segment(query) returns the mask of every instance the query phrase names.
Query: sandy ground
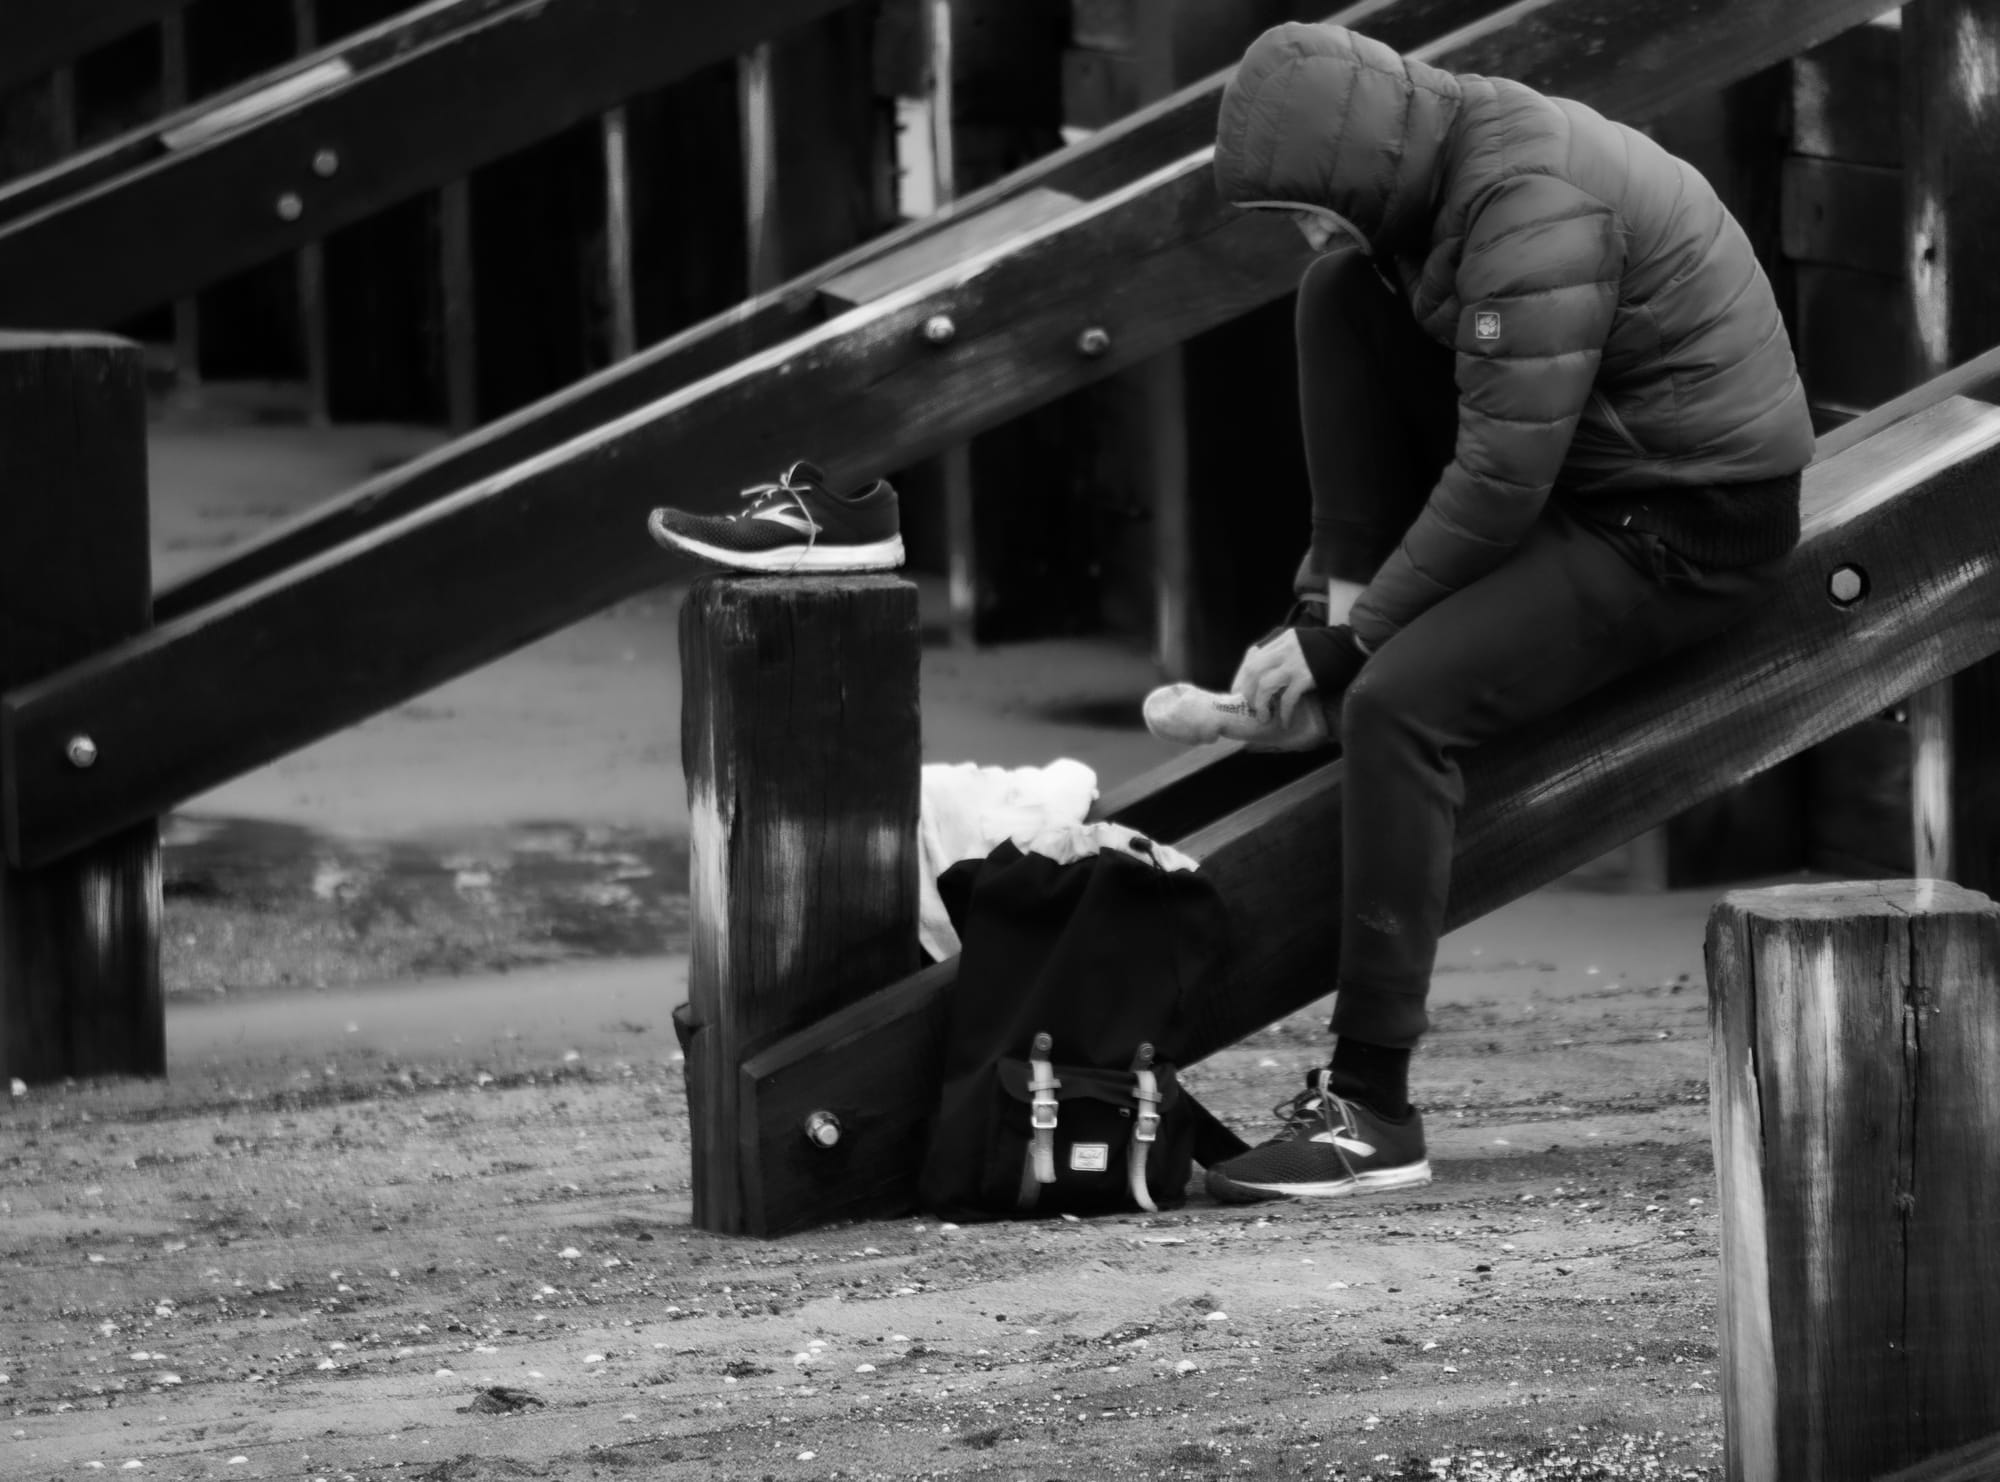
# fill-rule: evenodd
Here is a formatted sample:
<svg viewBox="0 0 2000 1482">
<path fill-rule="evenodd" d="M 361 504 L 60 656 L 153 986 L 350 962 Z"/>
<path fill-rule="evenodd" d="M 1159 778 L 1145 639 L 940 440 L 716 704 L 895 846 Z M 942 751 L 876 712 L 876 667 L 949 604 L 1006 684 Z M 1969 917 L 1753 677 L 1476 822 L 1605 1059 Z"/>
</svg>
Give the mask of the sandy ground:
<svg viewBox="0 0 2000 1482">
<path fill-rule="evenodd" d="M 96 1469 L 173 1477 L 1481 1477 L 1715 1477 L 1719 1439 L 1700 934 L 1711 896 L 1544 891 L 1450 939 L 1435 994 L 1437 1027 L 1414 1069 L 1438 1180 L 1420 1192 L 1337 1207 L 1189 1205 L 1158 1217 L 950 1228 L 922 1218 L 844 1226 L 772 1243 L 716 1237 L 689 1228 L 685 1088 L 668 1018 L 686 983 L 675 943 L 681 829 L 671 591 L 617 610 L 197 801 L 168 827 L 169 1082 L 34 1088 L 0 1107 L 0 1477 L 65 1477 Z M 1077 755 L 1114 783 L 1160 756 L 1142 730 L 1100 723 L 1153 681 L 1145 656 L 1115 645 L 1071 643 L 924 658 L 926 754 L 1011 764 Z M 180 420 L 155 429 L 157 542 L 164 571 L 424 444 L 427 435 L 371 428 L 309 435 L 235 421 Z M 1194 1069 L 1188 1078 L 1221 1115 L 1253 1134 L 1325 1049 L 1319 1014 L 1303 1014 Z"/>
</svg>

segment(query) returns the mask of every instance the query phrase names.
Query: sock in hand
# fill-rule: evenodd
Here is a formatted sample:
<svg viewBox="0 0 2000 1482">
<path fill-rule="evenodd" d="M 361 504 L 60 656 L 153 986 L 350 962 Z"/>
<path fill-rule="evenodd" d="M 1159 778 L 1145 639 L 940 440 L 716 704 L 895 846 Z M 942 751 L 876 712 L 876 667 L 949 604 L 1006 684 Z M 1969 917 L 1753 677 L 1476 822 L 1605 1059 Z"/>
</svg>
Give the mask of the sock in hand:
<svg viewBox="0 0 2000 1482">
<path fill-rule="evenodd" d="M 1408 1114 L 1407 1079 L 1411 1050 L 1387 1048 L 1341 1036 L 1337 1041 L 1329 1064 L 1331 1089 L 1338 1095 L 1360 1103 L 1391 1120 L 1398 1120 Z"/>
</svg>

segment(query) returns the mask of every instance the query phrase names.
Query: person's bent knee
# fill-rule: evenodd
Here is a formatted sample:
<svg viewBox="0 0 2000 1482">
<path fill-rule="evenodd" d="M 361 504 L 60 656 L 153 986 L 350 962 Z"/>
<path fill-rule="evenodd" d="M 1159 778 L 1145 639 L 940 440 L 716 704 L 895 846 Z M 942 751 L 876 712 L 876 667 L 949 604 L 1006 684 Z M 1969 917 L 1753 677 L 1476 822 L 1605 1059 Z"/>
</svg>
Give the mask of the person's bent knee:
<svg viewBox="0 0 2000 1482">
<path fill-rule="evenodd" d="M 1344 740 L 1404 729 L 1414 709 L 1394 675 L 1373 662 L 1364 667 L 1342 696 L 1340 711 L 1341 733 Z"/>
</svg>

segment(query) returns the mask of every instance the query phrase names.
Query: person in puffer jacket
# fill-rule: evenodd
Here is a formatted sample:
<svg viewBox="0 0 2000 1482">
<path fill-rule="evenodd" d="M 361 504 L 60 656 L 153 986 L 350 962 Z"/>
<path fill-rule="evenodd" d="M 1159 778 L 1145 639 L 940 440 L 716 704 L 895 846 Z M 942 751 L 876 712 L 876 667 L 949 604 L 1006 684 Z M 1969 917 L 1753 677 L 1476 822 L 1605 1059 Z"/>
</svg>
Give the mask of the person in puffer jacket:
<svg viewBox="0 0 2000 1482">
<path fill-rule="evenodd" d="M 1447 74 L 1338 26 L 1286 24 L 1251 45 L 1221 101 L 1214 169 L 1222 199 L 1242 208 L 1290 213 L 1317 252 L 1299 287 L 1297 341 L 1313 523 L 1292 620 L 1247 654 L 1234 684 L 1262 744 L 1291 748 L 1338 739 L 1343 749 L 1343 892 L 1331 1059 L 1284 1110 L 1280 1135 L 1209 1172 L 1210 1193 L 1224 1200 L 1343 1195 L 1422 1184 L 1430 1177 L 1420 1117 L 1407 1098 L 1408 1056 L 1422 1034 L 1463 789 L 1457 755 L 1737 621 L 1768 593 L 1799 535 L 1800 478 L 1814 438 L 1786 329 L 1748 240 L 1697 170 L 1589 108 L 1503 79 Z"/>
</svg>

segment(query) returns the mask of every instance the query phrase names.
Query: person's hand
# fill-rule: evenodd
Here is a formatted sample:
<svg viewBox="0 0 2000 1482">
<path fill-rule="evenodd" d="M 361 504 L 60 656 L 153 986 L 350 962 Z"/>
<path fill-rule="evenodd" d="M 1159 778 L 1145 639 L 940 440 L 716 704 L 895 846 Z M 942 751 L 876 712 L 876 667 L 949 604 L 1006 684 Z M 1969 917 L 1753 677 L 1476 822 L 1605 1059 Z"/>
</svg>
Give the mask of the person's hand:
<svg viewBox="0 0 2000 1482">
<path fill-rule="evenodd" d="M 1232 691 L 1245 700 L 1254 714 L 1269 717 L 1275 714 L 1281 725 L 1290 727 L 1299 702 L 1317 686 L 1299 639 L 1299 629 L 1287 629 L 1263 644 L 1254 646 L 1247 652 L 1232 683 Z"/>
</svg>

